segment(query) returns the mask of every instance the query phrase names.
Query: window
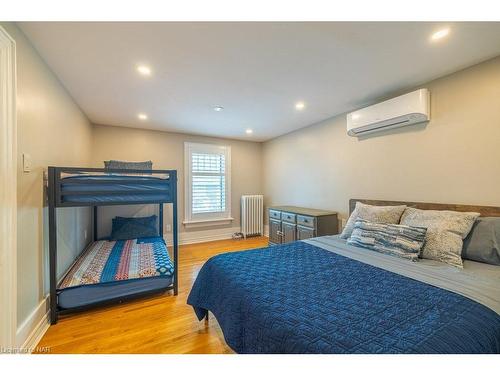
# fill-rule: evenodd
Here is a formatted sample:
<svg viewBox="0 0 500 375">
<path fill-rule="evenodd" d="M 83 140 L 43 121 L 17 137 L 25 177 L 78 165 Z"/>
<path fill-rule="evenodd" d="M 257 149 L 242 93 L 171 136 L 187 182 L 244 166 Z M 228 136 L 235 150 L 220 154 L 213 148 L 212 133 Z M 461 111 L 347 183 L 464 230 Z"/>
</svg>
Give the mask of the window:
<svg viewBox="0 0 500 375">
<path fill-rule="evenodd" d="M 217 145 L 192 143 L 185 143 L 185 169 L 186 173 L 185 180 L 186 184 L 185 215 L 185 219 L 184 224 L 188 224 L 201 223 L 209 221 L 227 221 L 232 220 L 231 215 L 230 186 L 230 172 L 231 168 L 230 153 L 230 147 Z"/>
</svg>

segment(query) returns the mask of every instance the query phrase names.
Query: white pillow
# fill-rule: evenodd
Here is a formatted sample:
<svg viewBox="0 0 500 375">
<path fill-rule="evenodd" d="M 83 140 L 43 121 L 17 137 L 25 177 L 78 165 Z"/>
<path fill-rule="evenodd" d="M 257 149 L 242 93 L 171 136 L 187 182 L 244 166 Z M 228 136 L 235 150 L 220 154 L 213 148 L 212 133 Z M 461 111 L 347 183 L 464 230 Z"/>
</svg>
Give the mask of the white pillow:
<svg viewBox="0 0 500 375">
<path fill-rule="evenodd" d="M 422 210 L 414 208 L 407 208 L 401 218 L 401 224 L 406 225 L 423 227 L 427 228 L 426 240 L 421 254 L 423 258 L 437 260 L 463 269 L 461 254 L 463 246 L 463 241 L 470 231 L 475 221 L 481 214 L 473 212 L 462 212 L 439 210 Z"/>
<path fill-rule="evenodd" d="M 351 236 L 356 220 L 361 219 L 375 223 L 386 224 L 399 224 L 400 219 L 407 205 L 391 206 L 374 206 L 361 203 L 362 202 L 357 202 L 354 210 L 351 214 L 341 235 L 341 238 L 347 239 Z"/>
</svg>

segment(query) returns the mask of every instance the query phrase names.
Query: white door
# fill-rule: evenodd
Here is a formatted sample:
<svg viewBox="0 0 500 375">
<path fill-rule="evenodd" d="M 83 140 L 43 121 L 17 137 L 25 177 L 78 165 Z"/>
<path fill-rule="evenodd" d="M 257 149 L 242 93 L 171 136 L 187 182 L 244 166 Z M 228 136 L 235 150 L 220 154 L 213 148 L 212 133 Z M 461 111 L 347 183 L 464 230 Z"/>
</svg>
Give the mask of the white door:
<svg viewBox="0 0 500 375">
<path fill-rule="evenodd" d="M 0 233 L 0 351 L 13 349 L 15 345 L 16 323 L 16 239 L 17 235 L 16 222 L 17 202 L 16 193 L 17 189 L 16 160 L 16 75 L 15 42 L 1 26 L 0 29 L 0 182 Z"/>
</svg>

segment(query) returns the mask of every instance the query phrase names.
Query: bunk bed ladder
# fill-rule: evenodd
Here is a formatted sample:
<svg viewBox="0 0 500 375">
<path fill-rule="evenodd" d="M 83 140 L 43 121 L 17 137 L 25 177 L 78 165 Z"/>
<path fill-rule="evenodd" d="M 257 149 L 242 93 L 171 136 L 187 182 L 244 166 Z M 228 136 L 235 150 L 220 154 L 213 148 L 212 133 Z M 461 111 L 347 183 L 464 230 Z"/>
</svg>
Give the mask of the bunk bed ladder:
<svg viewBox="0 0 500 375">
<path fill-rule="evenodd" d="M 97 241 L 98 239 L 98 206 L 93 206 L 93 237 L 94 241 Z"/>
<path fill-rule="evenodd" d="M 163 240 L 163 203 L 160 203 L 159 206 L 158 231 L 159 235 Z"/>
<path fill-rule="evenodd" d="M 48 186 L 47 193 L 48 191 L 49 240 L 49 266 L 50 294 L 50 324 L 56 324 L 58 319 L 57 306 L 57 261 L 57 239 L 56 224 L 57 220 L 56 213 L 56 195 L 55 191 L 56 187 L 56 181 L 55 170 L 49 167 L 48 172 Z"/>
<path fill-rule="evenodd" d="M 172 194 L 173 198 L 172 203 L 173 203 L 172 207 L 173 213 L 173 241 L 174 263 L 174 295 L 178 295 L 178 219 L 177 214 L 178 216 L 177 197 L 177 171 L 171 171 L 172 185 Z"/>
</svg>

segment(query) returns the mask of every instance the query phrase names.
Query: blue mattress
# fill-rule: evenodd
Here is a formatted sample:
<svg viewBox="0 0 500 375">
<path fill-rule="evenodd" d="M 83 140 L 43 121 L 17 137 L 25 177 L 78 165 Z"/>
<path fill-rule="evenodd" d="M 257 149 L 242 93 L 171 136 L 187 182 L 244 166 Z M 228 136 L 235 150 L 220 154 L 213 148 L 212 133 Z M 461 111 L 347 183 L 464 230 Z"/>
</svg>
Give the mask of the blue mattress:
<svg viewBox="0 0 500 375">
<path fill-rule="evenodd" d="M 221 254 L 208 260 L 201 269 L 188 298 L 189 303 L 201 321 L 209 310 L 216 316 L 228 345 L 238 353 L 500 353 L 500 316 L 488 307 L 456 293 L 328 251 L 304 242 L 297 242 L 255 250 Z"/>
<path fill-rule="evenodd" d="M 121 298 L 140 293 L 164 289 L 170 286 L 173 281 L 174 268 L 169 256 L 166 245 L 163 239 L 158 237 L 149 237 L 136 239 L 111 241 L 103 240 L 92 242 L 71 267 L 57 288 L 58 300 L 58 306 L 62 309 L 75 308 L 108 300 Z"/>
<path fill-rule="evenodd" d="M 62 202 L 85 203 L 90 203 L 94 202 L 103 203 L 115 203 L 122 202 L 126 203 L 135 202 L 147 203 L 148 202 L 169 201 L 171 197 L 170 192 L 170 179 L 153 176 L 114 175 L 107 174 L 105 175 L 80 175 L 61 178 L 61 190 Z"/>
<path fill-rule="evenodd" d="M 151 277 L 139 279 L 134 279 L 81 286 L 64 289 L 58 292 L 58 306 L 63 309 L 78 308 L 86 305 L 125 297 L 140 293 L 150 292 L 165 289 L 173 283 L 173 276 L 160 276 L 158 277 Z"/>
</svg>

